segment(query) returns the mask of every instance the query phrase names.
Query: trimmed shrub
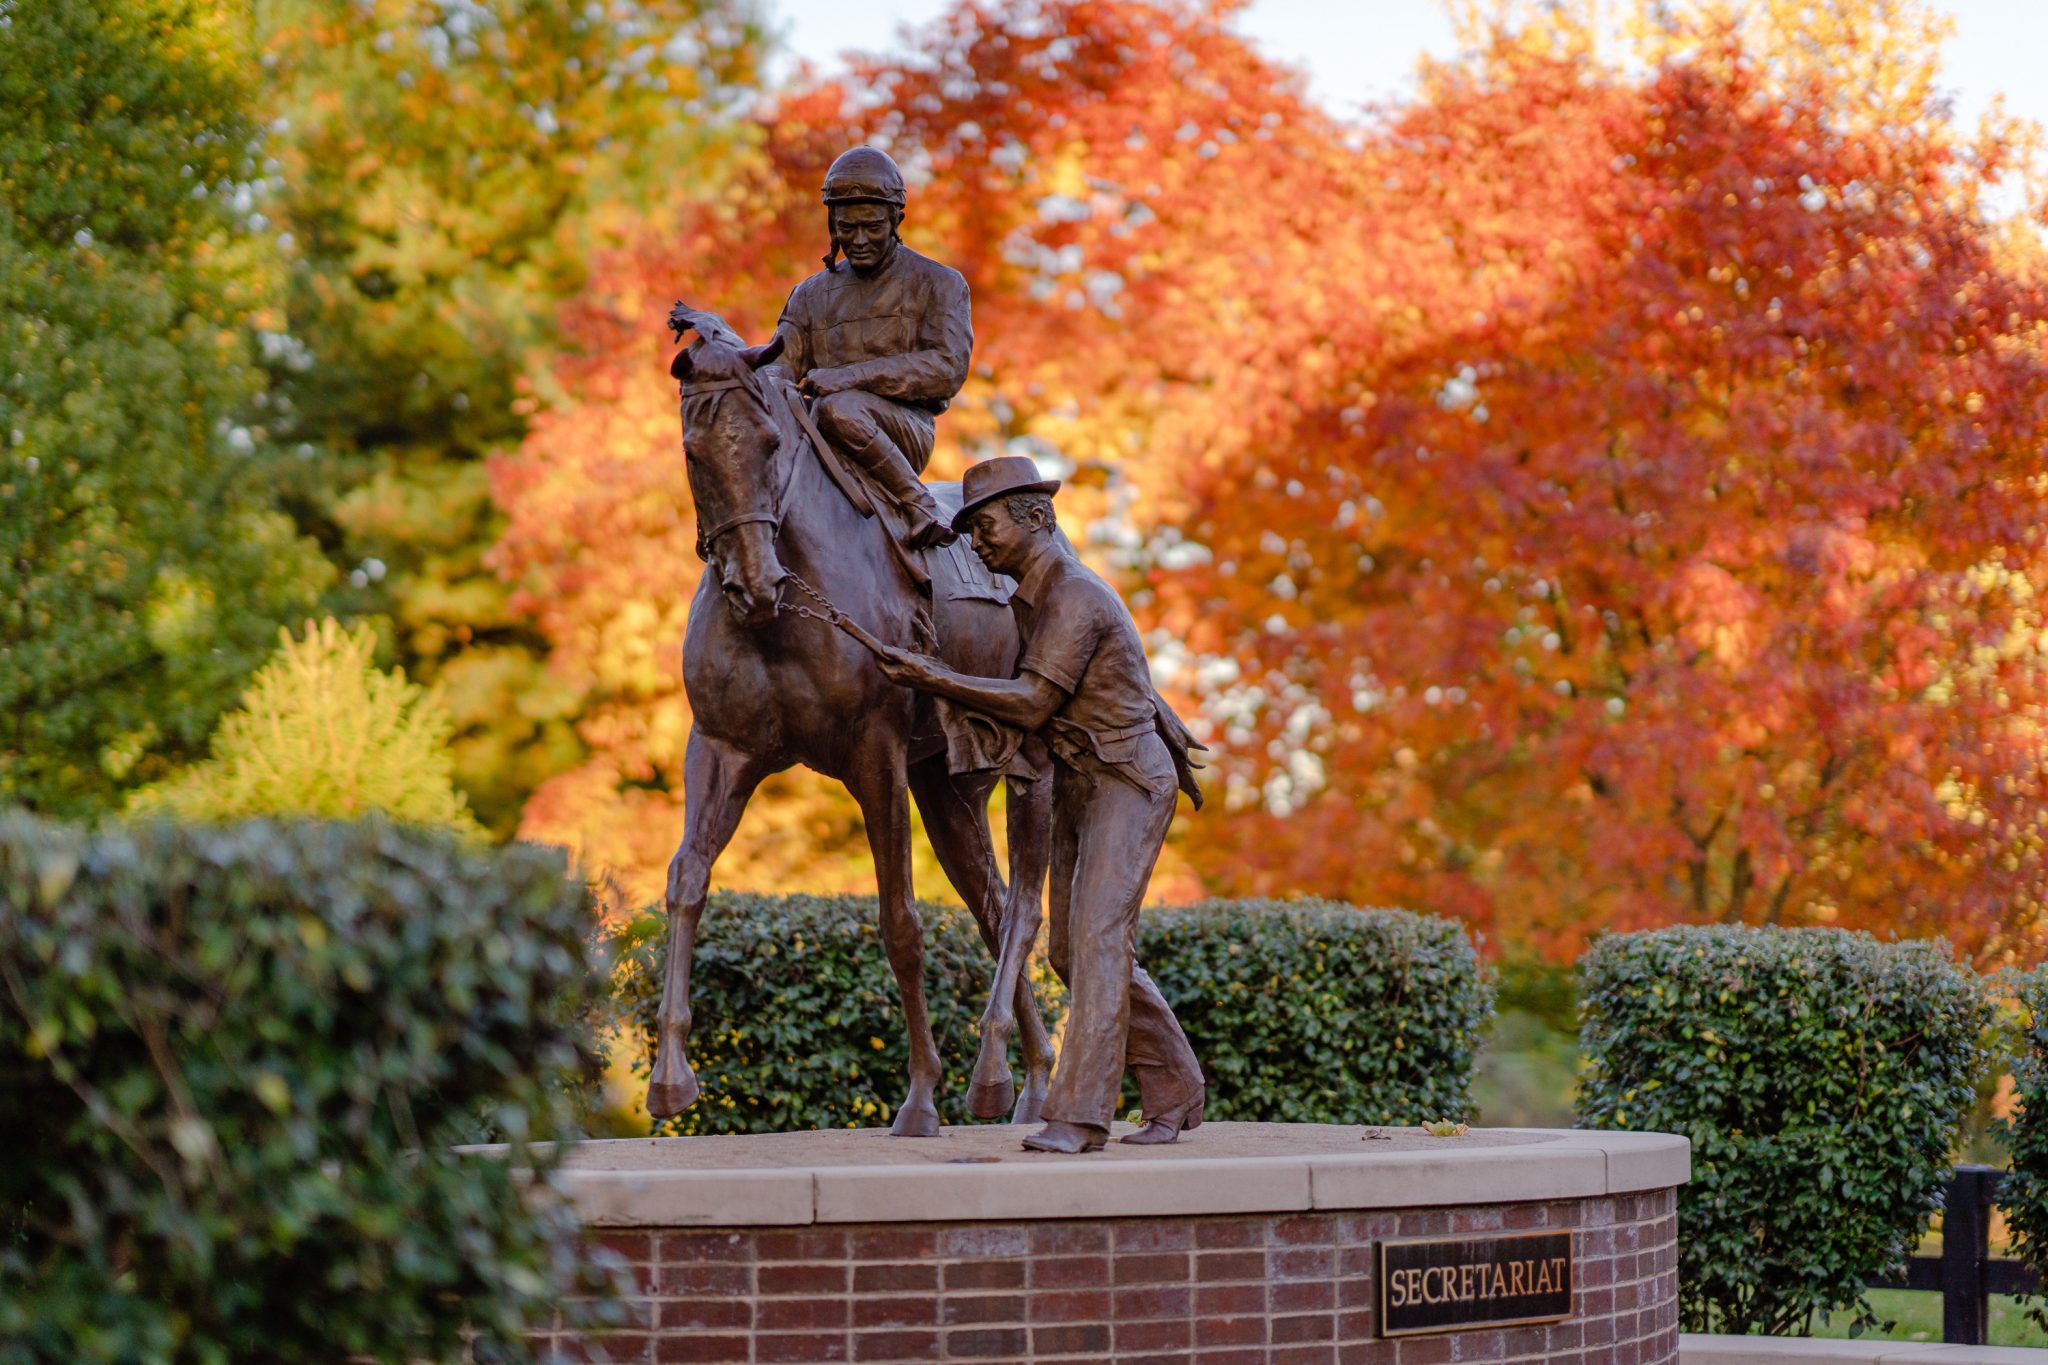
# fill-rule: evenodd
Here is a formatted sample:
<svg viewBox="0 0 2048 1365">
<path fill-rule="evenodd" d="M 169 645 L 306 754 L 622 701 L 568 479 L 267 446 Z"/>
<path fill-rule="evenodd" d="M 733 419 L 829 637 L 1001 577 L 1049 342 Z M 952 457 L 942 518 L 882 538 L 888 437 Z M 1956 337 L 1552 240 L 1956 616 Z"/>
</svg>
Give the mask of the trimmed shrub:
<svg viewBox="0 0 2048 1365">
<path fill-rule="evenodd" d="M 1140 922 L 1138 957 L 1174 1008 L 1210 1078 L 1206 1116 L 1230 1120 L 1394 1124 L 1470 1116 L 1470 1090 L 1481 1033 L 1492 1011 L 1492 990 L 1471 941 L 1458 922 L 1394 910 L 1366 910 L 1336 901 L 1217 900 L 1145 912 Z"/>
<path fill-rule="evenodd" d="M 1854 1309 L 1859 1322 L 1876 1322 L 1863 1297 L 1866 1278 L 1899 1274 L 1941 1202 L 1953 1148 L 1985 1059 L 1991 1004 L 1983 984 L 1936 943 L 1883 943 L 1865 934 L 1833 930 L 1682 927 L 1604 938 L 1580 962 L 1585 985 L 1578 1117 L 1583 1127 L 1683 1133 L 1692 1141 L 1692 1179 L 1679 1193 L 1681 1318 L 1687 1331 L 1788 1334 L 1806 1331 L 1814 1314 Z"/>
<path fill-rule="evenodd" d="M 2048 1280 L 2048 965 L 2018 976 L 2011 984 L 2019 1006 L 2021 1034 L 2013 1059 L 2015 1106 L 2013 1118 L 2002 1127 L 2012 1163 L 1997 1200 L 2005 1212 L 2012 1254 L 2033 1271 Z M 2038 1292 L 2020 1296 L 2029 1318 L 2048 1330 L 2048 1299 Z"/>
<path fill-rule="evenodd" d="M 656 1128 L 659 1133 L 743 1133 L 886 1125 L 908 1084 L 908 1051 L 897 990 L 879 934 L 876 897 L 715 893 L 710 897 L 700 921 L 693 963 L 690 1059 L 704 1092 L 698 1104 Z M 928 1006 L 944 1070 L 936 1101 L 946 1123 L 974 1123 L 964 1107 L 994 964 L 965 908 L 920 903 Z M 617 938 L 616 1008 L 642 1044 L 636 1070 L 644 1075 L 651 1054 L 667 956 L 667 918 L 650 910 L 626 925 Z M 1057 1017 L 1060 994 L 1042 979 L 1033 983 L 1049 1024 Z"/>
<path fill-rule="evenodd" d="M 29 1362 L 454 1360 L 469 1328 L 487 1359 L 526 1359 L 519 1333 L 573 1295 L 609 1285 L 583 1258 L 573 1217 L 542 1175 L 524 1194 L 508 1163 L 455 1155 L 452 1145 L 492 1134 L 517 1143 L 567 1130 L 568 1098 L 587 1064 L 575 1020 L 603 983 L 587 952 L 588 897 L 554 852 L 524 846 L 487 855 L 443 837 L 379 824 L 148 825 L 88 834 L 15 815 L 0 818 L 0 1164 L 0 1362 Z"/>
<path fill-rule="evenodd" d="M 1140 919 L 1139 956 L 1175 1009 L 1210 1075 L 1209 1118 L 1388 1123 L 1465 1116 L 1477 1042 L 1491 1000 L 1470 942 L 1455 923 L 1391 911 L 1362 911 L 1332 902 L 1215 901 L 1183 909 L 1150 910 Z M 874 898 L 718 893 L 703 913 L 694 964 L 691 1056 L 705 1096 L 661 1131 L 688 1133 L 757 1132 L 886 1124 L 906 1082 L 907 1056 L 894 981 L 877 934 Z M 969 1122 L 964 1106 L 992 964 L 965 909 L 925 905 L 926 992 L 945 1070 L 938 1103 L 947 1122 Z M 651 1048 L 665 960 L 665 917 L 649 912 L 623 930 L 617 988 L 624 1019 Z M 1064 995 L 1042 967 L 1033 983 L 1050 1022 L 1058 1017 Z"/>
</svg>

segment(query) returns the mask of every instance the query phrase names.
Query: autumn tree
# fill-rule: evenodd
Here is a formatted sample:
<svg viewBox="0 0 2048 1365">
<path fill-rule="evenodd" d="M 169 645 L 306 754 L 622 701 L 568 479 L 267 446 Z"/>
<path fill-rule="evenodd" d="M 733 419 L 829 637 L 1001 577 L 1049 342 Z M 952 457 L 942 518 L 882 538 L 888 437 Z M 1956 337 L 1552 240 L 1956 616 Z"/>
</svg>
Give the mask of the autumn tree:
<svg viewBox="0 0 2048 1365">
<path fill-rule="evenodd" d="M 678 293 L 759 335 L 817 247 L 813 185 L 833 151 L 881 138 L 917 176 L 907 234 L 968 273 L 977 306 L 976 376 L 941 426 L 940 470 L 996 449 L 1037 453 L 1070 476 L 1062 505 L 1086 551 L 1123 578 L 1165 686 L 1196 698 L 1217 742 L 1224 801 L 1176 851 L 1211 890 L 1324 893 L 1461 914 L 1508 945 L 1569 953 L 1590 929 L 1687 919 L 1846 924 L 1953 934 L 1977 952 L 2022 951 L 2042 893 L 2040 531 L 2044 310 L 2038 246 L 1990 221 L 1982 197 L 2011 166 L 2009 128 L 1966 139 L 1935 102 L 1926 10 L 1900 0 L 1786 2 L 1747 22 L 1716 3 L 1644 6 L 1622 51 L 1569 6 L 1495 7 L 1470 56 L 1428 72 L 1421 98 L 1353 124 L 1325 114 L 1227 28 L 1228 8 L 1071 0 L 1019 14 L 960 4 L 902 54 L 781 102 L 747 171 L 605 263 L 608 290 L 564 323 L 578 350 L 557 369 L 565 399 L 497 478 L 510 521 L 501 562 L 523 576 L 557 665 L 591 686 L 590 762 L 537 795 L 527 828 L 575 834 L 655 883 L 679 826 L 680 626 L 697 566 L 656 317 Z"/>
<path fill-rule="evenodd" d="M 1587 930 L 1690 919 L 1946 932 L 1977 953 L 2028 955 L 2044 889 L 2041 452 L 2048 429 L 2048 300 L 1982 202 L 2007 164 L 2001 131 L 1966 140 L 1932 100 L 1927 54 L 1892 41 L 1915 32 L 1916 5 L 1788 4 L 1750 26 L 1705 3 L 1663 7 L 1642 30 L 1655 63 L 1641 73 L 1601 59 L 1585 26 L 1502 30 L 1473 62 L 1433 72 L 1424 99 L 1391 117 L 1380 140 L 1381 202 L 1428 231 L 1386 309 L 1347 308 L 1335 324 L 1336 382 L 1307 390 L 1286 436 L 1197 474 L 1191 534 L 1210 557 L 1161 585 L 1197 652 L 1243 665 L 1209 693 L 1230 719 L 1238 814 L 1197 855 L 1224 880 L 1261 889 L 1311 885 L 1464 910 L 1508 941 L 1569 951 Z M 1815 33 L 1861 40 L 1814 61 Z M 1406 336 L 1384 324 L 1412 309 Z"/>
<path fill-rule="evenodd" d="M 536 399 L 525 387 L 557 344 L 556 311 L 586 285 L 586 266 L 617 226 L 713 179 L 730 136 L 729 100 L 752 82 L 759 35 L 745 6 L 717 0 L 611 0 L 596 6 L 542 0 L 269 0 L 260 8 L 272 175 L 268 200 L 288 261 L 289 311 L 268 352 L 300 454 L 292 501 L 351 584 L 336 601 L 352 615 L 378 618 L 406 671 L 441 688 L 457 720 L 456 773 L 486 823 L 508 834 L 527 793 L 581 753 L 571 723 L 581 699 L 540 666 L 543 642 L 508 604 L 508 587 L 481 562 L 501 527 L 488 494 L 483 458 L 520 441 Z"/>
<path fill-rule="evenodd" d="M 277 625 L 313 602 L 332 574 L 273 500 L 281 458 L 250 333 L 276 306 L 276 264 L 248 210 L 256 165 L 246 10 L 153 0 L 21 0 L 0 11 L 0 424 L 0 800 L 75 819 L 117 808 L 122 794 L 200 756 L 214 722 L 267 651 Z"/>
</svg>

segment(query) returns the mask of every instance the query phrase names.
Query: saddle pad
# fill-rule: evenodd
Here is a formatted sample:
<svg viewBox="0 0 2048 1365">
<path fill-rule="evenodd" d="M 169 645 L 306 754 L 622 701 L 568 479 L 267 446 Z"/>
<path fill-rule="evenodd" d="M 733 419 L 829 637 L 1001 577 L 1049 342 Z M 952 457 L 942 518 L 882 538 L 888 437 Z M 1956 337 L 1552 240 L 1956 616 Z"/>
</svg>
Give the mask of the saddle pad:
<svg viewBox="0 0 2048 1365">
<path fill-rule="evenodd" d="M 1007 606 L 1015 585 L 1007 576 L 995 574 L 987 568 L 973 551 L 967 536 L 963 535 L 947 546 L 929 552 L 934 588 L 953 600 L 979 600 Z M 939 507 L 939 520 L 950 524 L 962 504 L 961 483 L 955 482 L 929 482 L 924 485 Z"/>
</svg>

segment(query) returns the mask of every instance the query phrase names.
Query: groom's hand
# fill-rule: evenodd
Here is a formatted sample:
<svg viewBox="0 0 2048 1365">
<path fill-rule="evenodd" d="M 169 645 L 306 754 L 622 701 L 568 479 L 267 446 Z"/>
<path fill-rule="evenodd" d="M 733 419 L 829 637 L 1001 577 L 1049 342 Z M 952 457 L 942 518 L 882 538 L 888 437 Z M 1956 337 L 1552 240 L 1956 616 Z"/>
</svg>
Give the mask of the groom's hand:
<svg viewBox="0 0 2048 1365">
<path fill-rule="evenodd" d="M 928 656 L 892 647 L 877 657 L 878 665 L 889 680 L 899 686 L 927 687 L 936 677 L 937 663 Z"/>
</svg>

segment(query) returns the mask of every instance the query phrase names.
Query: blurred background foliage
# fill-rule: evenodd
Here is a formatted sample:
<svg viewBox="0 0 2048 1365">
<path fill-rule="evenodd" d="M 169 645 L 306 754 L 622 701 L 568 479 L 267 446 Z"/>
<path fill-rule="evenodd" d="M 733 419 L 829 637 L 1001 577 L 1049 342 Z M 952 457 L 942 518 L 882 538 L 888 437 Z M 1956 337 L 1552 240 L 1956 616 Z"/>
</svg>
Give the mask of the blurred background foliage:
<svg viewBox="0 0 2048 1365">
<path fill-rule="evenodd" d="M 729 113 L 736 96 L 752 86 L 760 37 L 744 5 L 713 0 L 635 0 L 583 7 L 538 0 L 444 3 L 439 0 L 277 0 L 254 7 L 274 186 L 269 206 L 283 254 L 282 328 L 269 371 L 286 438 L 305 454 L 283 497 L 349 584 L 337 601 L 348 614 L 376 619 L 397 659 L 417 681 L 440 683 L 455 720 L 455 769 L 480 818 L 500 836 L 509 834 L 532 787 L 579 756 L 577 690 L 545 669 L 545 641 L 510 603 L 511 585 L 483 562 L 503 523 L 490 498 L 482 458 L 520 443 L 537 400 L 531 385 L 556 345 L 558 310 L 592 286 L 588 266 L 627 224 L 649 222 L 714 181 L 741 131 Z"/>
<path fill-rule="evenodd" d="M 222 719 L 209 757 L 162 784 L 140 790 L 129 799 L 129 813 L 202 822 L 224 822 L 272 814 L 348 821 L 374 814 L 477 838 L 484 835 L 453 782 L 449 740 L 454 726 L 440 697 L 373 663 L 374 634 L 366 624 L 345 631 L 332 617 L 308 626 L 302 639 L 280 631 L 281 649 L 255 676 L 240 708 Z"/>
<path fill-rule="evenodd" d="M 282 453 L 264 422 L 265 383 L 256 340 L 282 284 L 276 241 L 248 225 L 260 156 L 256 117 L 260 81 L 246 21 L 232 12 L 169 2 L 101 4 L 9 4 L 0 64 L 0 351 L 0 723 L 0 799 L 53 815 L 84 816 L 118 807 L 124 791 L 166 777 L 202 754 L 215 721 L 286 619 L 305 612 L 331 584 L 333 571 L 273 497 Z"/>
<path fill-rule="evenodd" d="M 700 569 L 659 320 L 678 295 L 759 336 L 824 248 L 817 179 L 848 143 L 884 144 L 912 177 L 908 240 L 968 274 L 979 324 L 974 375 L 939 429 L 938 475 L 995 452 L 1032 453 L 1061 474 L 1068 531 L 1133 604 L 1162 686 L 1212 743 L 1214 803 L 1175 828 L 1154 898 L 1311 894 L 1457 916 L 1507 959 L 1569 962 L 1598 931 L 1674 922 L 1833 924 L 1952 939 L 1979 965 L 2037 960 L 2048 868 L 2042 448 L 2048 440 L 2048 269 L 2028 126 L 1956 124 L 1940 91 L 1940 16 L 1921 0 L 1455 5 L 1464 47 L 1394 105 L 1340 117 L 1232 28 L 1229 4 L 1083 0 L 955 8 L 840 68 L 770 80 L 760 13 L 742 0 L 240 0 L 11 0 L 0 12 L 0 326 L 0 800 L 75 819 L 220 785 L 252 752 L 254 707 L 355 707 L 445 751 L 416 765 L 435 822 L 562 844 L 637 904 L 654 898 L 681 827 L 681 626 Z M 873 887 L 858 811 L 832 784 L 795 772 L 765 784 L 718 874 L 725 887 L 861 894 Z M 282 629 L 330 616 L 369 658 L 273 688 L 220 728 Z M 359 708 L 397 686 L 430 688 L 446 724 L 404 707 Z M 1557 1035 L 1540 991 L 1500 1027 Z M 920 892 L 950 896 L 920 845 Z"/>
</svg>

